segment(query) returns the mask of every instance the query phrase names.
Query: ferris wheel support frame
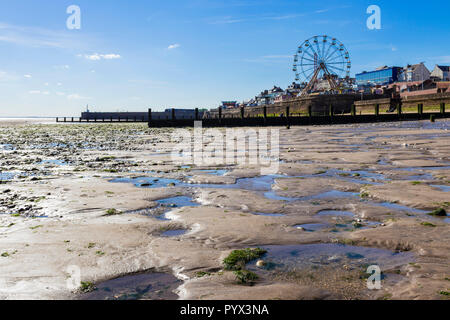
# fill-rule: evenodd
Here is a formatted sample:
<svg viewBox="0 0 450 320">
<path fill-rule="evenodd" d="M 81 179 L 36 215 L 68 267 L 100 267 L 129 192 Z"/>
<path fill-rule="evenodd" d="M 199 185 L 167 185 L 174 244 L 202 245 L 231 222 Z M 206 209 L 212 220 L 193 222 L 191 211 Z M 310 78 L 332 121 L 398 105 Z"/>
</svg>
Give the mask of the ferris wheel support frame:
<svg viewBox="0 0 450 320">
<path fill-rule="evenodd" d="M 344 86 L 340 85 L 334 77 L 349 79 L 351 64 L 350 55 L 344 44 L 335 38 L 324 35 L 322 36 L 315 36 L 304 41 L 298 48 L 298 50 L 294 57 L 294 65 L 293 70 L 296 74 L 296 81 L 299 81 L 302 73 L 304 81 L 307 85 L 302 91 L 300 95 L 305 95 L 312 90 L 320 77 L 327 81 L 331 90 L 342 90 Z"/>
</svg>

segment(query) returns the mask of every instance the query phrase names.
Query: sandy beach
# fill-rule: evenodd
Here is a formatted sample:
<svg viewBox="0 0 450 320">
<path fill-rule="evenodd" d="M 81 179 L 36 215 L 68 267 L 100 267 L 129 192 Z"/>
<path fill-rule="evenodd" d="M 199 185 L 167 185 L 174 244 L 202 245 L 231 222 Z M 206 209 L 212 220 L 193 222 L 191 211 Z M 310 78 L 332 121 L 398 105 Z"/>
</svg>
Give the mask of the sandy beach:
<svg viewBox="0 0 450 320">
<path fill-rule="evenodd" d="M 170 158 L 175 143 L 170 137 L 175 129 L 149 129 L 146 124 L 55 124 L 43 119 L 1 119 L 0 124 L 0 176 L 0 299 L 87 299 L 91 298 L 184 299 L 204 300 L 217 299 L 293 299 L 416 299 L 437 300 L 448 299 L 450 271 L 450 219 L 446 216 L 429 215 L 436 210 L 450 211 L 450 121 L 430 121 L 280 128 L 280 149 L 279 169 L 276 175 L 261 176 L 259 167 L 254 165 L 212 166 L 177 165 Z M 247 268 L 259 276 L 252 285 L 239 284 L 234 273 L 225 269 L 223 261 L 233 250 L 257 247 L 265 249 L 268 253 L 261 257 L 266 268 L 259 268 L 253 260 Z M 366 270 L 368 265 L 379 265 L 383 273 L 382 289 L 368 291 Z M 101 288 L 94 296 L 69 287 L 73 265 L 79 270 L 83 285 Z M 138 289 L 146 280 L 149 287 Z"/>
</svg>

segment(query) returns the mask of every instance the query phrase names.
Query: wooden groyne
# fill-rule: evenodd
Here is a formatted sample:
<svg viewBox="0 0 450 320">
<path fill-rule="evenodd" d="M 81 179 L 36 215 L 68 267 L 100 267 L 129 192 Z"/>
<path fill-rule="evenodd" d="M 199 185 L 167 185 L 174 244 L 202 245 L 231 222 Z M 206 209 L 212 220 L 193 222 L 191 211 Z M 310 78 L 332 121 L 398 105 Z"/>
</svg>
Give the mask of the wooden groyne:
<svg viewBox="0 0 450 320">
<path fill-rule="evenodd" d="M 96 119 L 92 120 L 79 118 L 56 118 L 57 123 L 147 123 L 150 128 L 179 127 L 193 127 L 196 121 L 202 121 L 202 127 L 249 127 L 282 126 L 321 125 L 342 124 L 405 121 L 428 120 L 434 121 L 435 119 L 450 118 L 450 112 L 447 112 L 446 103 L 441 103 L 436 108 L 424 107 L 424 103 L 419 103 L 413 110 L 410 105 L 404 109 L 401 100 L 395 101 L 388 101 L 384 99 L 375 100 L 356 103 L 350 106 L 350 113 L 341 112 L 337 113 L 332 104 L 327 107 L 327 112 L 315 113 L 310 105 L 306 111 L 302 113 L 291 114 L 289 106 L 286 106 L 282 112 L 278 114 L 269 114 L 266 107 L 262 107 L 262 114 L 248 115 L 242 107 L 239 113 L 225 113 L 219 108 L 217 113 L 212 117 L 210 116 L 201 118 L 197 109 L 192 119 L 177 119 L 174 111 L 170 119 L 153 119 L 151 109 L 149 109 L 147 117 L 137 118 L 111 119 Z"/>
</svg>

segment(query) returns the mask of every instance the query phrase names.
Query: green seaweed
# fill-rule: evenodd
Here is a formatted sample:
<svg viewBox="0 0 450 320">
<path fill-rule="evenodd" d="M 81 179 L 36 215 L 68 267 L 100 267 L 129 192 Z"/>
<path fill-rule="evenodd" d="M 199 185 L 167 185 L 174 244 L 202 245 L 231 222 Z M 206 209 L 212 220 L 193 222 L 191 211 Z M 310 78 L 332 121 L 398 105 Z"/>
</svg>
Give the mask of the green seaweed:
<svg viewBox="0 0 450 320">
<path fill-rule="evenodd" d="M 268 252 L 264 249 L 258 248 L 252 249 L 248 248 L 241 250 L 235 250 L 230 253 L 230 255 L 223 260 L 224 266 L 225 264 L 225 269 L 231 271 L 235 271 L 244 269 L 246 263 L 256 259 Z"/>
</svg>

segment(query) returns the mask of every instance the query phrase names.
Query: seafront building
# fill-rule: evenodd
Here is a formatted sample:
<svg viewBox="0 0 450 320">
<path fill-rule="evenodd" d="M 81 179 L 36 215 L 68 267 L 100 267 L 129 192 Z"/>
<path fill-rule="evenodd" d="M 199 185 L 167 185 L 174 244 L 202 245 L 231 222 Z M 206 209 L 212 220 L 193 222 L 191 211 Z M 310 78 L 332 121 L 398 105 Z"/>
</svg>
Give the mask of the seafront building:
<svg viewBox="0 0 450 320">
<path fill-rule="evenodd" d="M 379 68 L 374 71 L 368 72 L 363 72 L 359 74 L 356 74 L 356 84 L 359 90 L 366 90 L 378 86 L 383 86 L 391 84 L 399 81 L 401 75 L 404 68 L 398 67 L 392 67 L 384 66 Z"/>
<path fill-rule="evenodd" d="M 428 69 L 424 64 L 423 62 L 418 64 L 412 65 L 407 65 L 403 70 L 399 78 L 400 81 L 408 82 L 417 81 L 425 81 L 429 79 L 430 79 L 431 73 Z"/>
<path fill-rule="evenodd" d="M 435 68 L 431 74 L 431 77 L 439 81 L 450 81 L 450 66 L 442 66 L 436 65 Z"/>
</svg>

